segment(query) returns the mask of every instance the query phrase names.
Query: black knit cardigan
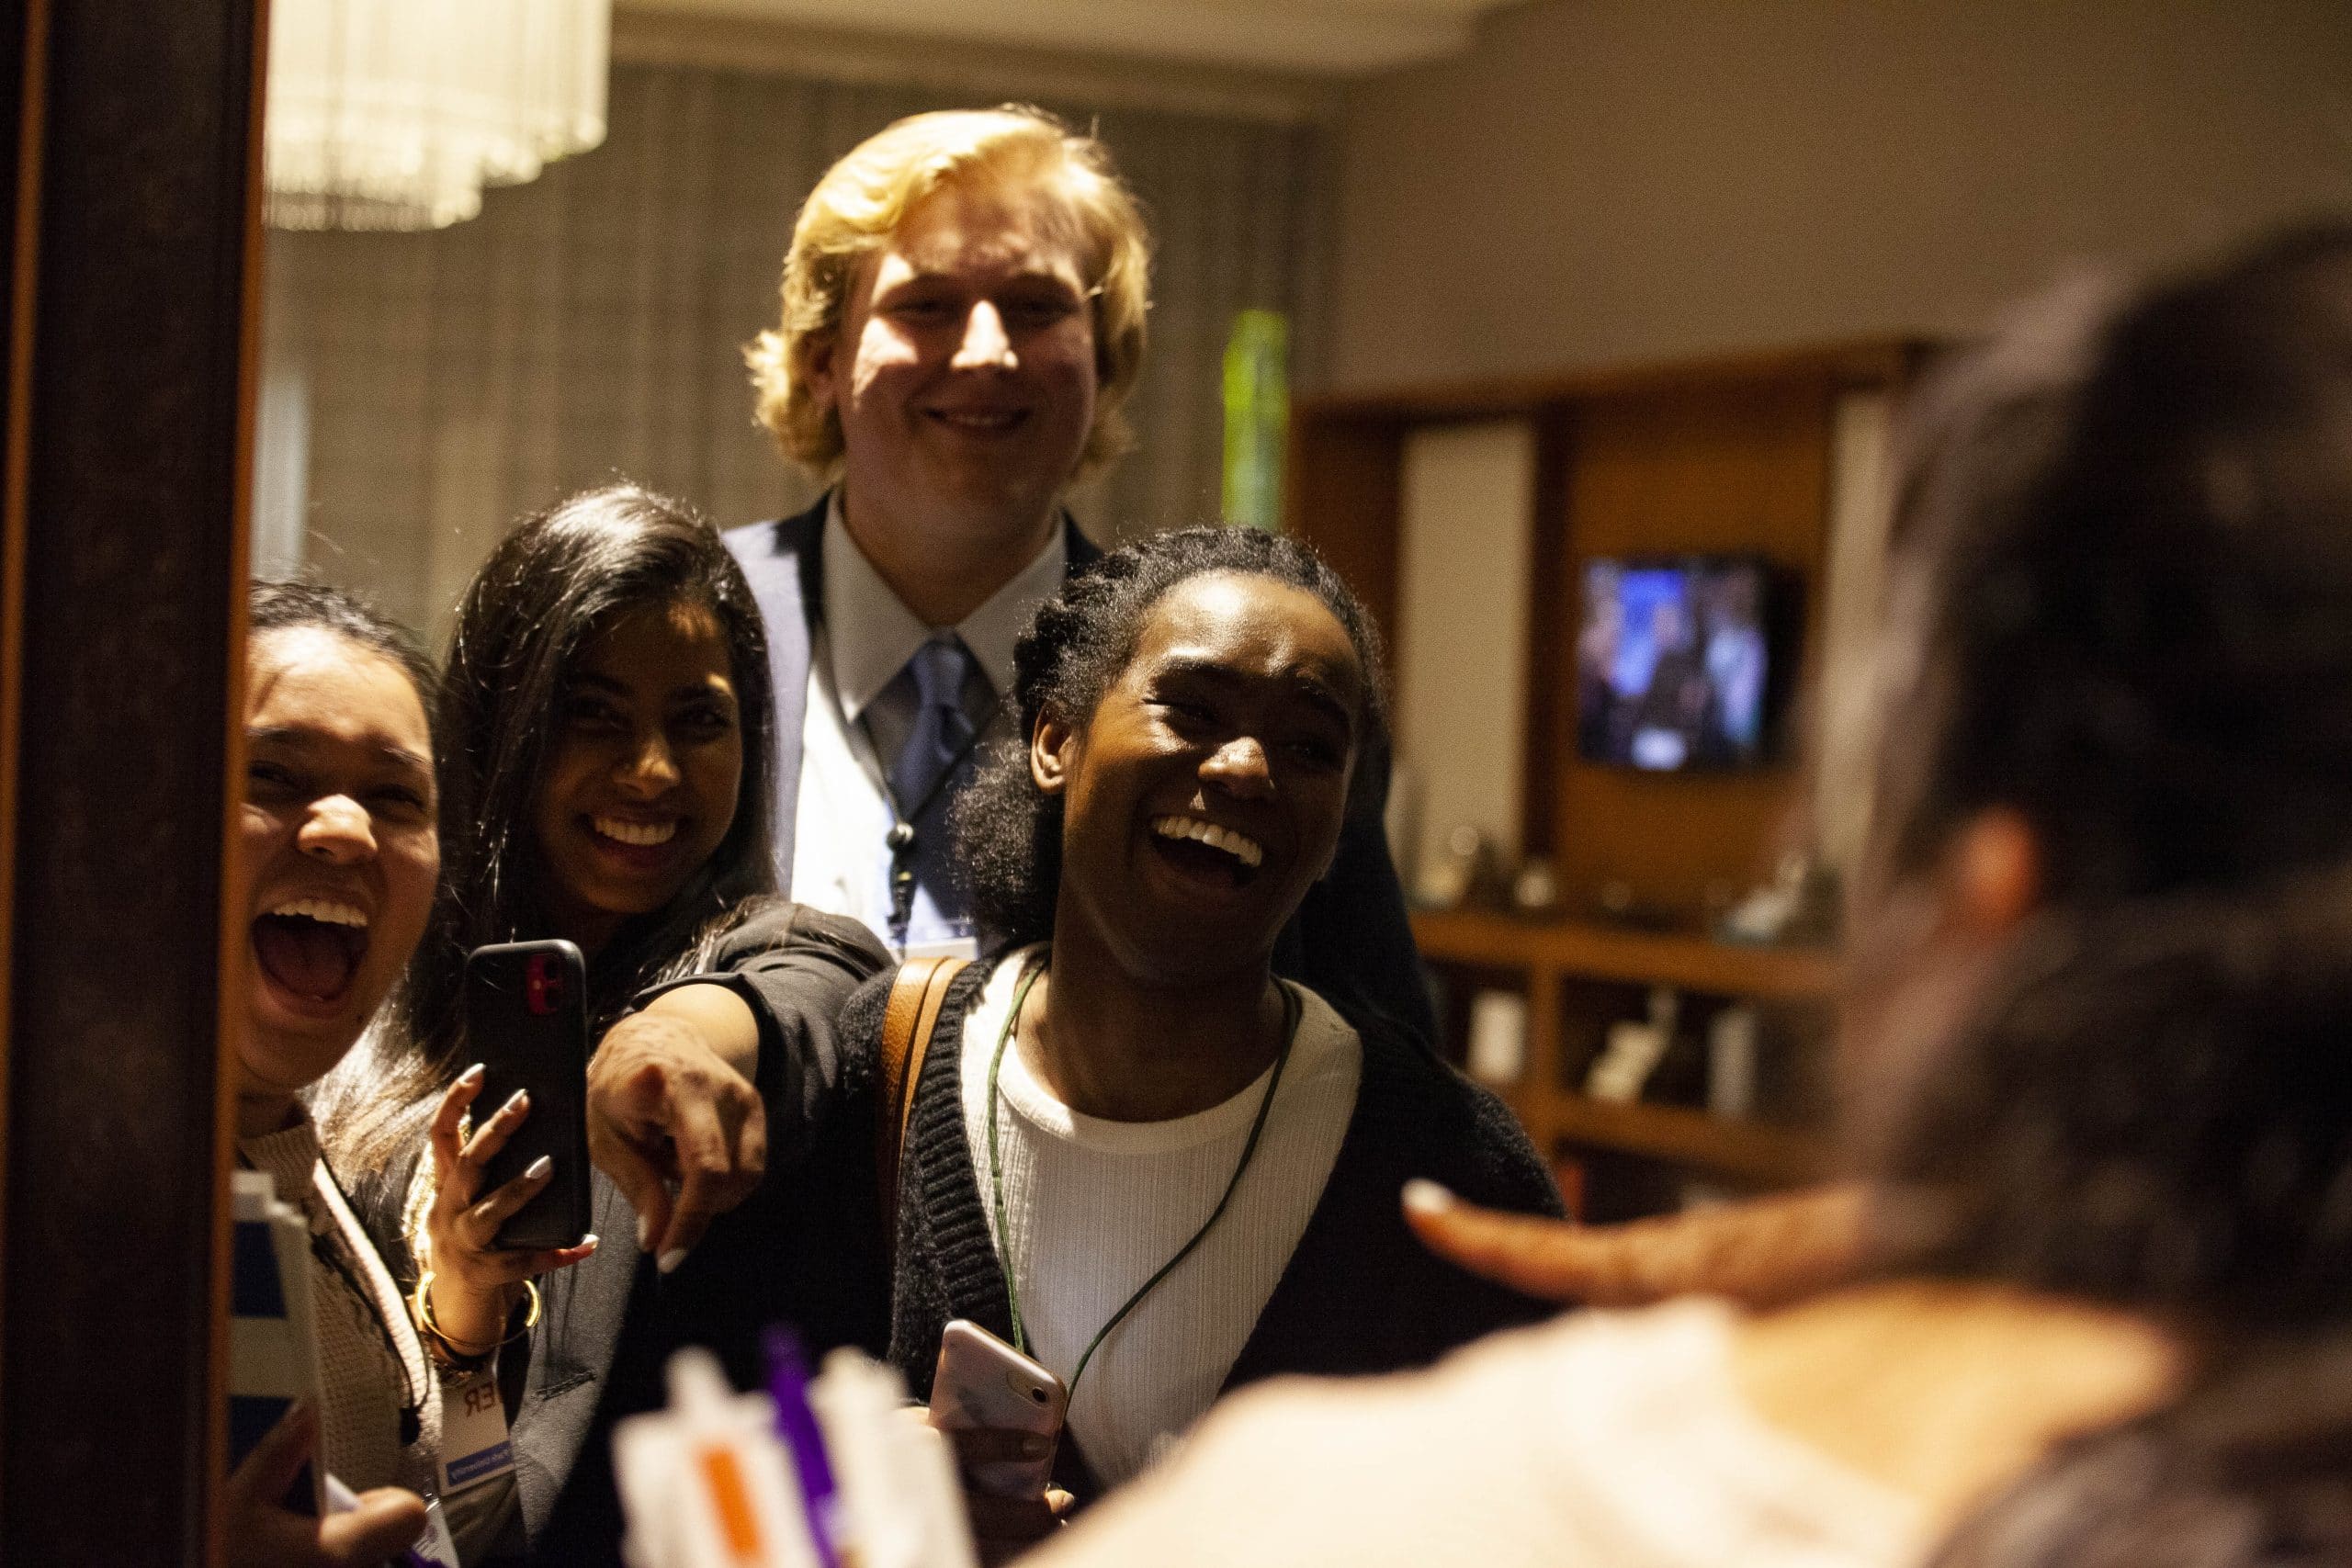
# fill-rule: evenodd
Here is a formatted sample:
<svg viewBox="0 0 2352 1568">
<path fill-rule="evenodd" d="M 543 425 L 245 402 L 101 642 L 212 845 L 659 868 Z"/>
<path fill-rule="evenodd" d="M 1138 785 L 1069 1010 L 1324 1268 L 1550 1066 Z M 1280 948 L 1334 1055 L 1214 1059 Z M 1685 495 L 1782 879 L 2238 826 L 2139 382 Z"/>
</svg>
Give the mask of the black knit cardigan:
<svg viewBox="0 0 2352 1568">
<path fill-rule="evenodd" d="M 963 1316 L 1011 1339 L 1010 1309 L 963 1125 L 959 1041 L 964 1017 L 986 981 L 985 965 L 972 964 L 949 988 L 922 1073 L 901 1159 L 895 1257 L 887 1248 L 875 1147 L 881 1021 L 894 969 L 854 923 L 791 908 L 786 942 L 780 915 L 747 924 L 702 979 L 728 985 L 751 1005 L 762 1032 L 756 1080 L 766 1110 L 771 1158 L 759 1191 L 718 1221 L 674 1275 L 660 1276 L 648 1258 L 554 1277 L 532 1368 L 561 1399 L 586 1400 L 585 1430 L 561 1443 L 549 1517 L 532 1517 L 532 1563 L 616 1563 L 619 1518 L 606 1448 L 616 1418 L 662 1404 L 662 1367 L 672 1350 L 690 1342 L 716 1349 L 738 1387 L 763 1384 L 761 1330 L 774 1322 L 796 1325 L 812 1359 L 844 1344 L 889 1359 L 918 1398 L 927 1398 L 944 1323 Z M 1360 1092 L 1325 1190 L 1279 1282 L 1226 1381 L 1226 1390 L 1281 1372 L 1350 1374 L 1413 1368 L 1490 1330 L 1538 1319 L 1548 1308 L 1474 1278 L 1428 1254 L 1403 1225 L 1398 1190 L 1413 1176 L 1435 1179 L 1474 1202 L 1556 1215 L 1560 1200 L 1543 1164 L 1508 1111 L 1409 1035 L 1366 1015 L 1350 1019 L 1364 1043 Z M 810 955 L 873 976 L 831 1015 L 816 1005 Z M 1101 1491 L 1075 1442 L 1062 1444 L 1057 1480 L 1085 1501 Z M 578 1318 L 585 1334 L 566 1332 L 573 1290 L 626 1295 Z M 623 1236 L 630 1216 L 600 1174 L 598 1223 Z"/>
<path fill-rule="evenodd" d="M 1482 1334 L 1538 1319 L 1548 1309 L 1530 1298 L 1478 1280 L 1433 1257 L 1410 1235 L 1400 1213 L 1399 1189 L 1414 1176 L 1435 1179 L 1475 1203 L 1555 1216 L 1562 1211 L 1555 1187 L 1530 1143 L 1501 1102 L 1452 1069 L 1411 1037 L 1370 1021 L 1358 1027 L 1363 1046 L 1361 1088 L 1332 1169 L 1299 1242 L 1222 1387 L 1224 1392 L 1277 1373 L 1357 1374 L 1417 1367 Z M 927 1398 L 943 1328 L 951 1318 L 967 1318 L 1010 1340 L 1010 1305 L 965 1129 L 958 1042 L 965 1016 L 986 982 L 986 965 L 973 964 L 951 985 L 921 1075 L 902 1156 L 888 1355 L 918 1398 Z M 868 1071 L 877 1053 L 889 976 L 862 987 L 840 1019 L 845 1052 Z M 1063 1443 L 1057 1479 L 1084 1500 L 1100 1490 L 1074 1441 Z"/>
</svg>

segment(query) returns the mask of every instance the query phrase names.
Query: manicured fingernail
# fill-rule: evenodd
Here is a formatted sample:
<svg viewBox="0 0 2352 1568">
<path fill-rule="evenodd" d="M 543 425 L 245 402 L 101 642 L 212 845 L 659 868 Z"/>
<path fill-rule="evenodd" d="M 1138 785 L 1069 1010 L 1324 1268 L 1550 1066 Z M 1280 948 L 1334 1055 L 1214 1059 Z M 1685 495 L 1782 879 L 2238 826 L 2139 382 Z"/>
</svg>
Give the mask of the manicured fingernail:
<svg viewBox="0 0 2352 1568">
<path fill-rule="evenodd" d="M 1456 1203 L 1455 1196 L 1443 1186 L 1426 1179 L 1413 1179 L 1407 1182 L 1402 1190 L 1402 1204 L 1408 1212 L 1423 1215 L 1432 1215 L 1444 1213 Z"/>
<path fill-rule="evenodd" d="M 1051 1450 L 1052 1444 L 1049 1438 L 1041 1435 L 1031 1434 L 1023 1437 L 1021 1445 L 1021 1456 L 1027 1459 L 1044 1458 Z"/>
<path fill-rule="evenodd" d="M 478 1087 L 485 1073 L 485 1065 L 478 1062 L 466 1068 L 456 1080 L 458 1085 L 469 1088 Z"/>
<path fill-rule="evenodd" d="M 600 1238 L 595 1233 L 590 1233 L 583 1235 L 578 1246 L 587 1252 L 594 1252 L 600 1244 Z"/>
<path fill-rule="evenodd" d="M 528 1091 L 525 1089 L 517 1089 L 502 1107 L 499 1114 L 503 1115 L 514 1114 L 528 1108 L 529 1100 Z"/>
<path fill-rule="evenodd" d="M 686 1258 L 687 1251 L 682 1247 L 673 1247 L 661 1255 L 657 1262 L 658 1270 L 664 1275 L 673 1272 Z"/>
<path fill-rule="evenodd" d="M 654 1240 L 650 1218 L 640 1215 L 637 1222 L 637 1249 L 641 1253 L 650 1250 Z"/>
<path fill-rule="evenodd" d="M 552 1160 L 550 1156 L 543 1155 L 526 1168 L 523 1175 L 526 1180 L 537 1180 L 543 1179 L 550 1173 L 552 1168 Z"/>
</svg>

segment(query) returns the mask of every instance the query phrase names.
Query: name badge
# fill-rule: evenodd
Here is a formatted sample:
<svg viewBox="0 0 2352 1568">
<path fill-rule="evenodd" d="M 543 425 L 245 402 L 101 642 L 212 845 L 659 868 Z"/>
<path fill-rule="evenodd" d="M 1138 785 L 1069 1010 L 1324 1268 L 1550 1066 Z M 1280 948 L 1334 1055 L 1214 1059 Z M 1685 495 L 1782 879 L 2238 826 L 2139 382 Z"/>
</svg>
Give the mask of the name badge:
<svg viewBox="0 0 2352 1568">
<path fill-rule="evenodd" d="M 513 1453 L 503 1406 L 493 1371 L 485 1371 L 458 1377 L 446 1377 L 442 1384 L 441 1477 L 443 1494 L 455 1494 L 513 1472 Z"/>
</svg>

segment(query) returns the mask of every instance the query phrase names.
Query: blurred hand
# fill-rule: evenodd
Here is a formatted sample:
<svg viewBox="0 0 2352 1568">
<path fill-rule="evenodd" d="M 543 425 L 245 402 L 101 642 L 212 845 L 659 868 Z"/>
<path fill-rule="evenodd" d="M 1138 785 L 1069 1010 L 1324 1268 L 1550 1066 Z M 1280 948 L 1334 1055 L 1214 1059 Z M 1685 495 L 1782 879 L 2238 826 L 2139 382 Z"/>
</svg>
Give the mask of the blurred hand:
<svg viewBox="0 0 2352 1568">
<path fill-rule="evenodd" d="M 1407 1222 L 1429 1249 L 1481 1276 L 1545 1300 L 1608 1307 L 1646 1305 L 1685 1294 L 1716 1294 L 1758 1308 L 1789 1302 L 1850 1280 L 1860 1260 L 1864 1194 L 1858 1185 L 1828 1186 L 1617 1225 L 1586 1226 L 1572 1222 L 1487 1210 L 1464 1202 L 1433 1182 L 1408 1182 L 1402 1197 Z"/>
<path fill-rule="evenodd" d="M 982 1467 L 1044 1459 L 1053 1450 L 1053 1439 L 1036 1434 L 1000 1428 L 939 1428 L 954 1450 L 976 1544 L 982 1562 L 992 1565 L 1009 1561 L 1047 1538 L 1069 1512 L 1074 1501 L 1069 1493 L 1050 1485 L 1033 1497 L 1003 1497 L 981 1491 L 975 1485 L 975 1475 Z"/>
<path fill-rule="evenodd" d="M 425 1503 L 413 1493 L 390 1486 L 360 1494 L 356 1509 L 318 1519 L 290 1512 L 277 1505 L 311 1454 L 316 1438 L 315 1414 L 306 1401 L 292 1407 L 229 1476 L 221 1497 L 229 1568 L 374 1568 L 398 1557 L 422 1534 L 426 1523 Z"/>
<path fill-rule="evenodd" d="M 594 1251 L 598 1239 L 592 1235 L 572 1247 L 537 1251 L 498 1248 L 492 1244 L 501 1224 L 552 1180 L 553 1164 L 547 1156 L 487 1195 L 479 1194 L 483 1165 L 503 1146 L 529 1112 L 528 1094 L 519 1090 L 460 1143 L 459 1127 L 483 1087 L 483 1067 L 477 1063 L 446 1090 L 430 1126 L 435 1187 L 426 1217 L 434 1322 L 460 1352 L 494 1345 L 502 1338 L 525 1280 L 577 1263 Z"/>
<path fill-rule="evenodd" d="M 764 1173 L 767 1150 L 764 1109 L 752 1080 L 757 1047 L 756 1023 L 746 1003 L 722 986 L 695 984 L 665 993 L 642 1011 L 623 1019 L 606 1035 L 589 1066 L 587 1122 L 591 1159 L 610 1178 L 639 1215 L 639 1245 L 670 1272 L 698 1242 L 713 1218 L 751 1196 Z"/>
</svg>

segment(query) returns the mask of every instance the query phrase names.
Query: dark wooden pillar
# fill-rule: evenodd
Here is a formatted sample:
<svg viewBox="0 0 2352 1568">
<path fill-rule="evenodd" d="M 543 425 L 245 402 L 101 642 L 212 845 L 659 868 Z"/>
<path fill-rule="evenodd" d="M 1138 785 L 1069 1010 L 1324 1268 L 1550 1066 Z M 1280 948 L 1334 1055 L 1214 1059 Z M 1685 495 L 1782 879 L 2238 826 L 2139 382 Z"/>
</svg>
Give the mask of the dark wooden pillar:
<svg viewBox="0 0 2352 1568">
<path fill-rule="evenodd" d="M 0 887 L 6 890 L 5 1274 L 0 1274 L 0 1559 L 14 1565 L 200 1563 L 208 1559 L 207 1505 L 218 1483 L 226 1116 L 219 1050 L 225 976 L 242 962 L 242 929 L 223 942 L 224 853 L 235 752 L 230 718 L 241 660 L 245 470 L 257 239 L 259 0 L 22 0 L 2 8 L 17 81 L 9 357 L 5 548 L 0 551 Z"/>
</svg>

